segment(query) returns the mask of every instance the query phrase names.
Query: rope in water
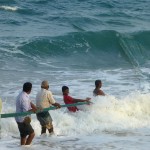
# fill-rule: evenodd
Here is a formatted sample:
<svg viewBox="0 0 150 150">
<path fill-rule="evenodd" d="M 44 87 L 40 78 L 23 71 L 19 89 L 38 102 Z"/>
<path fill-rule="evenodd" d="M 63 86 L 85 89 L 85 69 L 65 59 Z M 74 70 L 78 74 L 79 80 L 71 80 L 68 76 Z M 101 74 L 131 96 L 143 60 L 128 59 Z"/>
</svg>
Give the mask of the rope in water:
<svg viewBox="0 0 150 150">
<path fill-rule="evenodd" d="M 8 118 L 13 117 L 24 116 L 34 114 L 40 112 L 41 112 L 41 111 L 38 111 L 37 112 L 33 113 L 35 112 L 28 112 L 14 113 L 0 114 L 1 116 L 1 118 Z M 79 102 L 77 103 L 71 104 L 61 105 L 61 107 L 70 107 L 80 105 L 84 105 L 89 103 L 87 102 Z M 57 109 L 57 107 L 51 106 L 51 107 L 43 109 L 42 111 L 44 111 L 47 111 Z"/>
</svg>

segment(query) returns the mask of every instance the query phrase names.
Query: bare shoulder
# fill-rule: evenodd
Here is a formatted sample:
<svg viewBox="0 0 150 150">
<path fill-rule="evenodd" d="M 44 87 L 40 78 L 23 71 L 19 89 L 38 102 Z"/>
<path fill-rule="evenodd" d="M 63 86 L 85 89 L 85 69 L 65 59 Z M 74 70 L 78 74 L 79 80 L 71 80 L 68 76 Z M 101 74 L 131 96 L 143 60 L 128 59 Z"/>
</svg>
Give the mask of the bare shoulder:
<svg viewBox="0 0 150 150">
<path fill-rule="evenodd" d="M 99 90 L 98 93 L 98 95 L 103 95 L 104 97 L 105 93 L 101 90 Z"/>
</svg>

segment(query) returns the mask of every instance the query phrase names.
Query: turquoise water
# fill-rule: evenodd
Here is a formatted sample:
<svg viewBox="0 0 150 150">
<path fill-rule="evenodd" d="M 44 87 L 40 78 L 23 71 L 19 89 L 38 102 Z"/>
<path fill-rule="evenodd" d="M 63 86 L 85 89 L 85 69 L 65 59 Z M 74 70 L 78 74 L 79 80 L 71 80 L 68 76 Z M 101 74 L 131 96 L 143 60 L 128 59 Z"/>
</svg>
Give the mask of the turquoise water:
<svg viewBox="0 0 150 150">
<path fill-rule="evenodd" d="M 92 92 L 94 88 L 94 80 L 101 79 L 103 83 L 103 90 L 109 97 L 98 100 L 103 102 L 99 103 L 89 111 L 97 110 L 97 114 L 93 111 L 89 117 L 89 121 L 93 119 L 92 113 L 96 115 L 91 125 L 88 121 L 82 122 L 84 118 L 87 118 L 86 113 L 81 112 L 75 116 L 65 115 L 63 110 L 53 115 L 56 119 L 54 119 L 55 128 L 62 134 L 69 136 L 81 134 L 82 139 L 80 144 L 86 144 L 86 139 L 92 143 L 87 146 L 88 149 L 92 145 L 93 149 L 101 148 L 106 149 L 123 149 L 122 146 L 130 145 L 131 140 L 133 145 L 127 149 L 137 148 L 145 150 L 149 146 L 147 138 L 149 135 L 149 121 L 150 116 L 147 108 L 149 104 L 148 98 L 150 89 L 150 77 L 149 73 L 150 57 L 150 8 L 150 0 L 104 0 L 91 0 L 31 0 L 21 1 L 13 0 L 0 0 L 0 92 L 0 96 L 3 101 L 3 113 L 12 112 L 15 110 L 15 99 L 22 88 L 24 82 L 29 81 L 33 83 L 33 89 L 30 97 L 34 101 L 36 93 L 40 88 L 41 81 L 45 79 L 49 81 L 51 90 L 54 94 L 56 100 L 63 105 L 61 88 L 64 84 L 70 87 L 70 93 L 73 97 L 82 98 L 93 96 Z M 5 120 L 2 120 L 2 136 L 7 139 L 13 134 L 19 134 L 13 119 L 11 124 Z M 125 135 L 130 141 L 116 143 L 121 134 Z M 36 129 L 37 134 L 41 133 L 36 120 L 37 119 L 33 118 L 33 124 Z M 76 126 L 77 118 L 81 124 L 80 128 L 76 131 Z M 98 140 L 94 145 L 94 140 L 100 138 L 101 140 L 101 146 Z M 105 143 L 112 141 L 113 148 Z M 69 125 L 65 128 L 61 128 L 61 124 Z M 107 109 L 109 104 L 110 109 L 103 110 L 102 106 Z M 4 140 L 4 144 L 3 148 L 8 147 Z M 141 136 L 144 139 L 143 144 L 140 140 Z M 35 146 L 39 141 L 36 139 Z M 115 110 L 118 105 L 120 109 Z M 133 113 L 134 108 L 137 113 Z M 74 144 L 71 140 L 69 144 Z M 42 149 L 43 144 L 39 144 Z M 89 135 L 93 136 L 91 140 Z M 54 143 L 54 149 L 57 147 Z M 118 120 L 122 121 L 121 125 Z M 14 139 L 10 140 L 15 143 Z M 140 142 L 139 147 L 136 145 Z M 70 146 L 65 148 L 71 149 Z M 64 113 L 64 116 L 59 115 Z M 105 138 L 103 140 L 102 134 Z M 111 114 L 114 114 L 112 118 Z"/>
<path fill-rule="evenodd" d="M 47 79 L 51 84 L 54 92 L 61 94 L 61 86 L 65 84 L 69 86 L 73 86 L 73 91 L 77 89 L 79 86 L 84 89 L 88 86 L 90 95 L 91 95 L 94 85 L 94 81 L 97 79 L 102 79 L 104 83 L 104 89 L 107 93 L 121 96 L 126 94 L 126 88 L 129 92 L 139 90 L 145 93 L 149 92 L 149 84 L 150 78 L 149 74 L 150 54 L 150 44 L 149 40 L 150 36 L 149 23 L 149 13 L 150 15 L 149 5 L 150 1 L 146 0 L 132 1 L 126 1 L 112 0 L 102 1 L 92 0 L 94 1 L 82 0 L 75 1 L 67 0 L 54 0 L 12 1 L 0 0 L 0 72 L 1 76 L 0 83 L 0 94 L 3 99 L 9 98 L 14 99 L 23 83 L 27 81 L 31 81 L 35 87 L 35 93 L 40 84 L 43 79 Z M 120 90 L 120 92 L 114 88 L 117 86 Z M 35 95 L 33 92 L 33 98 Z"/>
<path fill-rule="evenodd" d="M 149 1 L 119 1 L 115 0 L 99 1 L 95 0 L 91 2 L 87 0 L 81 1 L 61 1 L 57 0 L 51 1 L 46 0 L 42 1 L 38 0 L 34 1 L 4 1 L 2 0 L 0 4 L 0 42 L 1 46 L 0 51 L 1 52 L 0 59 L 5 63 L 10 59 L 15 59 L 16 65 L 18 64 L 17 60 L 21 58 L 26 62 L 28 58 L 36 64 L 35 59 L 50 59 L 57 61 L 61 60 L 65 61 L 67 55 L 67 61 L 71 62 L 72 58 L 73 61 L 78 60 L 74 65 L 82 68 L 83 66 L 90 69 L 95 68 L 102 67 L 104 68 L 113 66 L 110 64 L 114 63 L 115 67 L 145 65 L 145 62 L 149 61 L 150 56 L 149 51 L 150 44 L 148 40 L 150 36 L 149 27 Z"/>
<path fill-rule="evenodd" d="M 150 36 L 149 23 L 149 13 L 150 15 L 149 5 L 150 1 L 146 0 L 140 1 L 123 1 L 115 0 L 99 1 L 95 0 L 91 2 L 87 0 L 70 1 L 50 0 L 18 1 L 5 1 L 1 0 L 0 3 L 0 68 L 1 77 L 0 82 L 1 97 L 5 99 L 9 98 L 14 99 L 23 83 L 27 81 L 31 81 L 35 87 L 35 93 L 40 84 L 43 79 L 47 79 L 51 83 L 53 91 L 61 95 L 61 86 L 65 84 L 69 86 L 73 86 L 73 91 L 81 87 L 81 91 L 88 85 L 90 96 L 94 87 L 94 81 L 97 79 L 102 79 L 104 83 L 104 89 L 107 93 L 121 96 L 126 94 L 126 88 L 129 92 L 139 90 L 145 93 L 149 91 L 149 84 L 150 78 L 149 74 L 150 54 L 150 44 L 149 40 Z M 114 88 L 117 86 L 120 90 L 120 92 Z M 33 92 L 33 98 L 35 95 Z"/>
</svg>

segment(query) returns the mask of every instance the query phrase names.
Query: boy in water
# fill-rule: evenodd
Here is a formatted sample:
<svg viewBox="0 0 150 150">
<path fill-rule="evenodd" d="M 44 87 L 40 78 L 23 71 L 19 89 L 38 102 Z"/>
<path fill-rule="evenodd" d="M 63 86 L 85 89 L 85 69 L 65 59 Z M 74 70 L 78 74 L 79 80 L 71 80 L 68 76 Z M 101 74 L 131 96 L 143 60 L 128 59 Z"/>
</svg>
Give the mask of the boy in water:
<svg viewBox="0 0 150 150">
<path fill-rule="evenodd" d="M 79 102 L 89 102 L 90 104 L 89 100 L 92 98 L 86 98 L 85 100 L 81 99 L 77 99 L 73 98 L 67 94 L 69 94 L 69 88 L 67 86 L 63 86 L 62 88 L 63 98 L 65 104 L 71 104 Z M 70 106 L 72 107 L 67 107 L 69 111 L 74 112 L 78 111 L 79 109 L 75 106 Z"/>
<path fill-rule="evenodd" d="M 95 96 L 102 95 L 100 96 L 105 96 L 105 94 L 100 88 L 102 87 L 102 83 L 101 80 L 96 80 L 95 83 L 95 89 L 93 91 L 93 95 Z"/>
</svg>

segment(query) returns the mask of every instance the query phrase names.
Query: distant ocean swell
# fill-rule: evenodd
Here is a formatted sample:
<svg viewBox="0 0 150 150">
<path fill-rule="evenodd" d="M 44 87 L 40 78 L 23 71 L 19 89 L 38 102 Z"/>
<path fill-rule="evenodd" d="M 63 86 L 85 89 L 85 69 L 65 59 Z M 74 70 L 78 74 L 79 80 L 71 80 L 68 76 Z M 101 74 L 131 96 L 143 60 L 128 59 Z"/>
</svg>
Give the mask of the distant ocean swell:
<svg viewBox="0 0 150 150">
<path fill-rule="evenodd" d="M 18 46 L 7 45 L 7 47 L 4 42 L 0 51 L 4 53 L 12 53 L 13 57 L 25 57 L 23 58 L 31 57 L 29 58 L 36 57 L 41 59 L 44 58 L 53 58 L 58 59 L 62 58 L 66 59 L 70 58 L 70 62 L 73 58 L 77 62 L 86 60 L 90 63 L 96 63 L 100 65 L 112 65 L 112 61 L 114 66 L 121 65 L 130 65 L 136 67 L 140 65 L 144 65 L 150 58 L 150 44 L 148 40 L 150 37 L 150 31 L 139 32 L 130 34 L 125 33 L 123 34 L 115 31 L 111 31 L 107 31 L 93 32 L 77 32 L 68 34 L 63 36 L 53 37 L 37 37 L 33 39 L 27 40 L 29 41 L 20 42 Z M 7 52 L 3 50 L 7 48 Z"/>
</svg>

